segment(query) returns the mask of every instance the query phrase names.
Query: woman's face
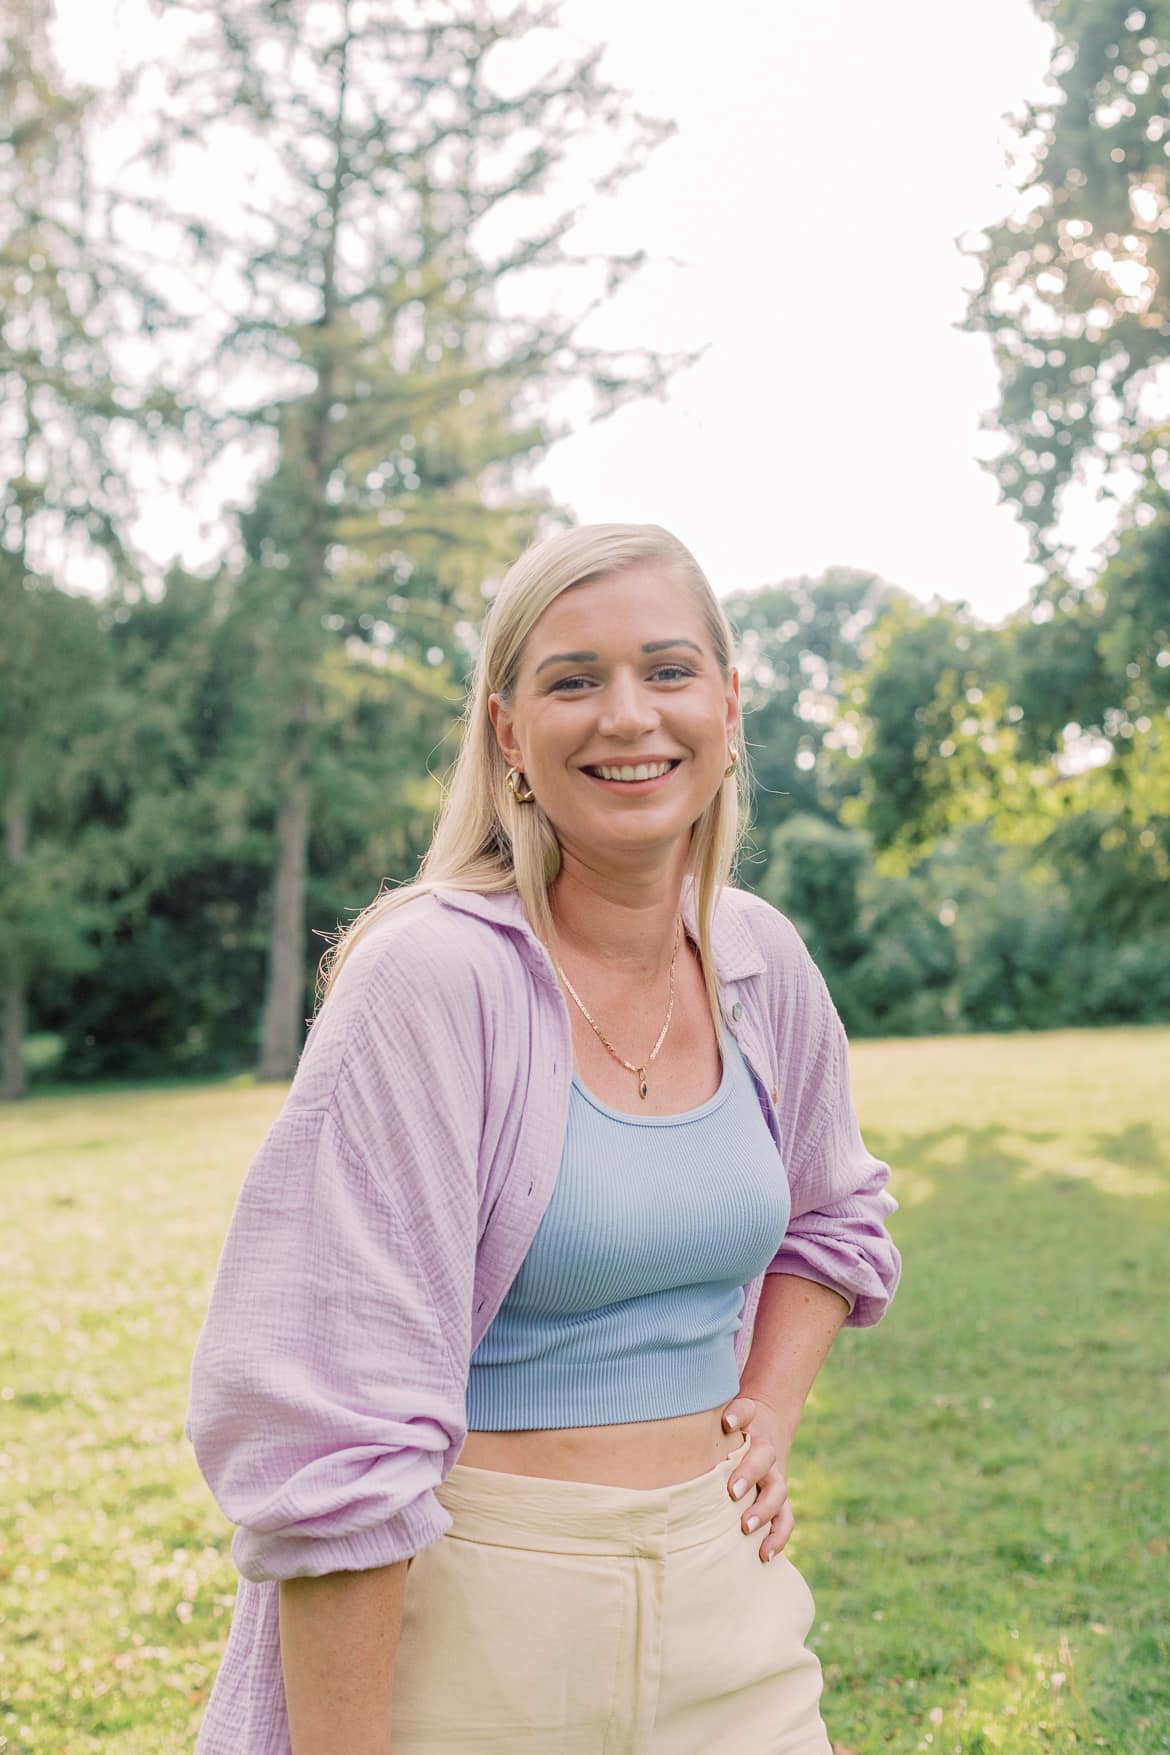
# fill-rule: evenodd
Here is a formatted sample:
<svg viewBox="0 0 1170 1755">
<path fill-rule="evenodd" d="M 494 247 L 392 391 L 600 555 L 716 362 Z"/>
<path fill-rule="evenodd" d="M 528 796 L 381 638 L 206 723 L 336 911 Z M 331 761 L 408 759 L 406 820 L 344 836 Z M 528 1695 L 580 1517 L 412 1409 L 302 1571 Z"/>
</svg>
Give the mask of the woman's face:
<svg viewBox="0 0 1170 1755">
<path fill-rule="evenodd" d="M 739 715 L 738 674 L 723 678 L 697 601 L 662 562 L 650 562 L 565 591 L 542 613 L 525 643 L 511 706 L 492 694 L 488 709 L 508 765 L 520 769 L 553 826 L 563 851 L 576 852 L 587 862 L 688 844 L 691 828 L 719 789 L 728 760 L 729 743 Z M 630 772 L 650 767 L 648 776 Z"/>
</svg>

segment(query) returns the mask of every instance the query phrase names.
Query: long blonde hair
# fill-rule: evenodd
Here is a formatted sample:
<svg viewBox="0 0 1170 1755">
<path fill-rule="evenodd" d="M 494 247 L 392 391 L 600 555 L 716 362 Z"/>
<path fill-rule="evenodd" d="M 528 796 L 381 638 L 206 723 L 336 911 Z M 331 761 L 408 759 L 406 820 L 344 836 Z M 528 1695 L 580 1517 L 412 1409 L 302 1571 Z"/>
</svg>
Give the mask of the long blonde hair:
<svg viewBox="0 0 1170 1755">
<path fill-rule="evenodd" d="M 483 893 L 518 892 L 535 933 L 551 952 L 555 941 L 548 890 L 562 863 L 556 835 L 538 800 L 521 806 L 506 789 L 507 766 L 487 712 L 491 693 L 512 700 L 525 641 L 545 608 L 565 590 L 651 562 L 664 563 L 698 602 L 725 683 L 733 665 L 733 634 L 724 611 L 696 560 L 679 540 L 658 525 L 606 523 L 581 526 L 536 543 L 515 562 L 502 581 L 486 617 L 463 720 L 463 733 L 429 848 L 415 880 L 384 891 L 343 929 L 322 959 L 317 992 L 323 1002 L 354 942 L 382 915 L 439 886 Z M 747 773 L 742 723 L 738 721 L 732 738 L 739 760 L 693 828 L 686 870 L 694 881 L 695 912 L 708 999 L 718 1034 L 720 1014 L 711 947 L 711 922 L 718 893 L 731 877 L 746 821 Z"/>
</svg>

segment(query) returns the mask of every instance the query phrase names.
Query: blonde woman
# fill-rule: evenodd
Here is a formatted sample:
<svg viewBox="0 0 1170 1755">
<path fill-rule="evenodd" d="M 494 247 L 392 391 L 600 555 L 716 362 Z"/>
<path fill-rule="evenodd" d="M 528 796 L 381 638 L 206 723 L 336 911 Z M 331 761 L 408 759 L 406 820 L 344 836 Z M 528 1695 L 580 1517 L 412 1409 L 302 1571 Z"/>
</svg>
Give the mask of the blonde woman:
<svg viewBox="0 0 1170 1755">
<path fill-rule="evenodd" d="M 290 1096 L 244 1180 L 194 1359 L 187 1434 L 234 1535 L 241 1582 L 228 1646 L 197 1746 L 206 1755 L 602 1755 L 828 1755 L 808 1586 L 782 1553 L 792 1528 L 786 1464 L 809 1388 L 841 1324 L 876 1322 L 898 1282 L 886 1166 L 864 1148 L 851 1101 L 846 1038 L 822 978 L 786 917 L 730 883 L 745 761 L 730 629 L 710 586 L 687 549 L 657 526 L 596 525 L 541 542 L 511 568 L 488 613 L 461 749 L 420 880 L 378 899 L 342 936 Z"/>
</svg>

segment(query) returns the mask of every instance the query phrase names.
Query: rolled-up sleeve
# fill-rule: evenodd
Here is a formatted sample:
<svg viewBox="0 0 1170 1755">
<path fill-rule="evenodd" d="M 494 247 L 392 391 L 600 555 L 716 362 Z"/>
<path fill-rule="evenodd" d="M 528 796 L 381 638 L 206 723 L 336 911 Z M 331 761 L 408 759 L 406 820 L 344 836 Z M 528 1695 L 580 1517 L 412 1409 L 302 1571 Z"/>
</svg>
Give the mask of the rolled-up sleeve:
<svg viewBox="0 0 1170 1755">
<path fill-rule="evenodd" d="M 792 1274 L 824 1284 L 840 1294 L 850 1306 L 846 1324 L 859 1327 L 877 1323 L 895 1293 L 901 1272 L 901 1258 L 885 1224 L 898 1205 L 886 1188 L 891 1167 L 871 1153 L 864 1144 L 852 1098 L 848 1040 L 823 978 L 808 958 L 812 1015 L 818 1017 L 817 1044 L 801 1093 L 800 1120 L 787 1144 L 787 1164 L 792 1204 L 788 1231 L 767 1272 Z"/>
<path fill-rule="evenodd" d="M 476 1228 L 476 1143 L 483 1100 L 450 1042 L 442 1095 L 435 1090 L 425 1028 L 401 1028 L 413 1000 L 408 971 L 398 970 L 391 994 L 369 979 L 349 993 L 360 1013 L 356 1028 L 344 1005 L 315 1027 L 290 1097 L 249 1168 L 235 1208 L 192 1363 L 186 1434 L 220 1509 L 237 1526 L 231 1550 L 241 1576 L 255 1582 L 377 1567 L 410 1557 L 442 1536 L 451 1521 L 435 1495 L 465 1438 L 465 1394 Z"/>
</svg>

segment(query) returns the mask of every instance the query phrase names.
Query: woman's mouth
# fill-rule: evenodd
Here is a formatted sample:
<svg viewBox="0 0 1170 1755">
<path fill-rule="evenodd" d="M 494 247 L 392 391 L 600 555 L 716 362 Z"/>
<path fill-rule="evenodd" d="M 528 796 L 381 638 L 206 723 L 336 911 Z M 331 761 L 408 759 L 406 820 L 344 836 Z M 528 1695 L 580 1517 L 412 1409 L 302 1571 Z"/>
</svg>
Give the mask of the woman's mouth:
<svg viewBox="0 0 1170 1755">
<path fill-rule="evenodd" d="M 585 767 L 582 771 L 599 783 L 628 791 L 648 791 L 663 783 L 680 764 L 679 758 L 655 762 L 618 764 L 598 764 Z"/>
</svg>

